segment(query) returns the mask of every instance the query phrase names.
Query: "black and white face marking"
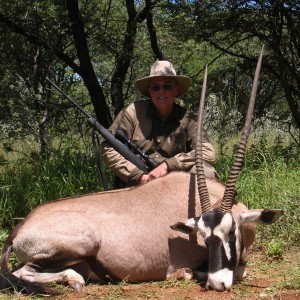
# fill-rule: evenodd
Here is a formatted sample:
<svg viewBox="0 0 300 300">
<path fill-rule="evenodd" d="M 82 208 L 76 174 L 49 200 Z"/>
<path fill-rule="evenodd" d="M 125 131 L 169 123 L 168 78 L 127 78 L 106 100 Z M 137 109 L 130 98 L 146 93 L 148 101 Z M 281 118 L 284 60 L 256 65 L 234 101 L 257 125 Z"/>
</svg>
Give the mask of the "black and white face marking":
<svg viewBox="0 0 300 300">
<path fill-rule="evenodd" d="M 178 222 L 170 227 L 175 230 L 188 234 L 194 234 L 199 231 L 205 242 L 207 248 L 209 269 L 208 274 L 208 278 L 206 288 L 219 291 L 223 291 L 230 288 L 234 280 L 242 280 L 245 274 L 245 265 L 246 261 L 244 243 L 245 231 L 240 231 L 240 226 L 245 223 L 262 224 L 266 225 L 271 224 L 279 219 L 279 217 L 283 214 L 283 210 L 277 209 L 256 209 L 254 210 L 246 210 L 236 215 L 236 219 L 229 213 L 222 213 L 217 210 L 204 213 L 201 217 L 197 217 L 189 219 L 184 222 Z M 250 235 L 254 233 L 249 231 Z M 255 236 L 250 237 L 250 239 Z"/>
<path fill-rule="evenodd" d="M 223 291 L 231 287 L 233 280 L 233 270 L 237 264 L 239 249 L 239 244 L 236 237 L 238 234 L 235 221 L 230 213 L 222 213 L 217 210 L 214 210 L 203 214 L 198 223 L 198 228 L 200 233 L 204 239 L 207 247 L 209 265 L 208 274 L 208 278 L 206 286 L 207 289 L 213 289 L 219 291 Z"/>
</svg>

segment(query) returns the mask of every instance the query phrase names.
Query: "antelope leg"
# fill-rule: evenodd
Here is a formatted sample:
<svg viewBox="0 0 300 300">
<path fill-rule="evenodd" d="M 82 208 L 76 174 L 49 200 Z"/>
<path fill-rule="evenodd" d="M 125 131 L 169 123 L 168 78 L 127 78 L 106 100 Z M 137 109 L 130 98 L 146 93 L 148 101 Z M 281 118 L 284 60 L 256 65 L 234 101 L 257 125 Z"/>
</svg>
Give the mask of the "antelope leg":
<svg viewBox="0 0 300 300">
<path fill-rule="evenodd" d="M 85 284 L 83 277 L 78 273 L 71 269 L 67 269 L 60 272 L 53 273 L 39 272 L 27 264 L 23 265 L 25 266 L 12 273 L 17 277 L 30 282 L 49 283 L 55 282 L 56 283 L 66 283 L 70 285 L 76 292 L 80 292 Z"/>
</svg>

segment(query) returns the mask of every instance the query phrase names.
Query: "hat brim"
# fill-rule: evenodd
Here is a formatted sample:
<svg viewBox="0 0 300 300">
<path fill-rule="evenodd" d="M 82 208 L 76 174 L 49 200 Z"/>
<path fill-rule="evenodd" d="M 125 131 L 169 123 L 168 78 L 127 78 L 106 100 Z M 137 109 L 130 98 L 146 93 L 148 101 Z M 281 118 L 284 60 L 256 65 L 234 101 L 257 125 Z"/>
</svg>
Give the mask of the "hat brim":
<svg viewBox="0 0 300 300">
<path fill-rule="evenodd" d="M 170 77 L 175 79 L 178 84 L 179 88 L 179 91 L 177 96 L 180 96 L 184 94 L 188 89 L 191 83 L 191 79 L 189 77 L 185 76 L 175 75 L 177 76 L 157 76 L 145 77 L 141 79 L 136 80 L 136 86 L 139 92 L 143 95 L 147 97 L 150 97 L 148 90 L 149 85 L 152 78 L 161 77 Z"/>
</svg>

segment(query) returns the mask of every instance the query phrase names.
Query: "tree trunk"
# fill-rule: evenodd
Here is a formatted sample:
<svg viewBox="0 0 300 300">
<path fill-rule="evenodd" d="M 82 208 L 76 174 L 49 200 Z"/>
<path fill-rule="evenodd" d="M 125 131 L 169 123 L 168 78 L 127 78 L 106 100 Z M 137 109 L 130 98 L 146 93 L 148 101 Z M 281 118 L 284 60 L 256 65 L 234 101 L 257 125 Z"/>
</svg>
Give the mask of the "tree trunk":
<svg viewBox="0 0 300 300">
<path fill-rule="evenodd" d="M 66 0 L 67 9 L 68 11 L 72 29 L 76 49 L 80 64 L 79 73 L 83 80 L 85 85 L 87 88 L 93 104 L 98 121 L 106 128 L 110 126 L 112 120 L 109 109 L 106 103 L 105 98 L 101 86 L 100 86 L 93 68 L 87 45 L 87 41 L 85 37 L 84 26 L 82 18 L 79 9 L 77 0 Z"/>
<path fill-rule="evenodd" d="M 281 62 L 280 64 L 281 74 L 281 79 L 282 87 L 283 87 L 287 102 L 291 111 L 294 120 L 300 132 L 300 108 L 297 102 L 297 95 L 294 94 L 296 93 L 293 93 L 291 88 L 289 84 L 289 80 L 287 77 L 287 73 L 285 64 Z M 298 143 L 300 142 L 299 140 Z"/>
</svg>

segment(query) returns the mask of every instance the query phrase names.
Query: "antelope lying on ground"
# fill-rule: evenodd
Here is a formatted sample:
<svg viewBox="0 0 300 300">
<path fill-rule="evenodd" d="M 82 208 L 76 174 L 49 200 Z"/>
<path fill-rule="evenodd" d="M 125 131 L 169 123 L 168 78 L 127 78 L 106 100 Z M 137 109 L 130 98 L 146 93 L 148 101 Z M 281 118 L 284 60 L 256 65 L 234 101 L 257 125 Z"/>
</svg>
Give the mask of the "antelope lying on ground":
<svg viewBox="0 0 300 300">
<path fill-rule="evenodd" d="M 205 179 L 202 165 L 200 136 L 197 141 L 196 154 L 197 176 L 183 172 L 173 173 L 135 188 L 120 190 L 64 199 L 39 206 L 35 209 L 18 225 L 11 232 L 4 246 L 1 263 L 0 287 L 19 286 L 29 293 L 34 293 L 39 286 L 32 283 L 64 282 L 70 284 L 77 292 L 81 290 L 87 279 L 100 282 L 110 280 L 146 281 L 161 280 L 168 278 L 190 278 L 194 275 L 207 278 L 206 287 L 219 291 L 229 289 L 234 281 L 243 279 L 246 260 L 247 249 L 252 243 L 255 236 L 255 223 L 270 224 L 277 220 L 282 213 L 282 210 L 248 210 L 243 204 L 234 202 L 234 188 L 244 151 L 238 151 L 238 158 L 233 167 L 226 190 L 223 184 L 213 179 Z M 12 273 L 8 266 L 8 258 L 13 250 L 21 263 L 20 267 Z M 201 97 L 198 132 L 202 132 L 202 119 L 205 91 Z M 250 109 L 245 126 L 245 132 L 249 131 L 252 114 Z M 189 219 L 181 224 L 176 222 Z M 254 103 L 254 95 L 250 107 Z M 208 263 L 208 270 L 204 267 Z"/>
</svg>

